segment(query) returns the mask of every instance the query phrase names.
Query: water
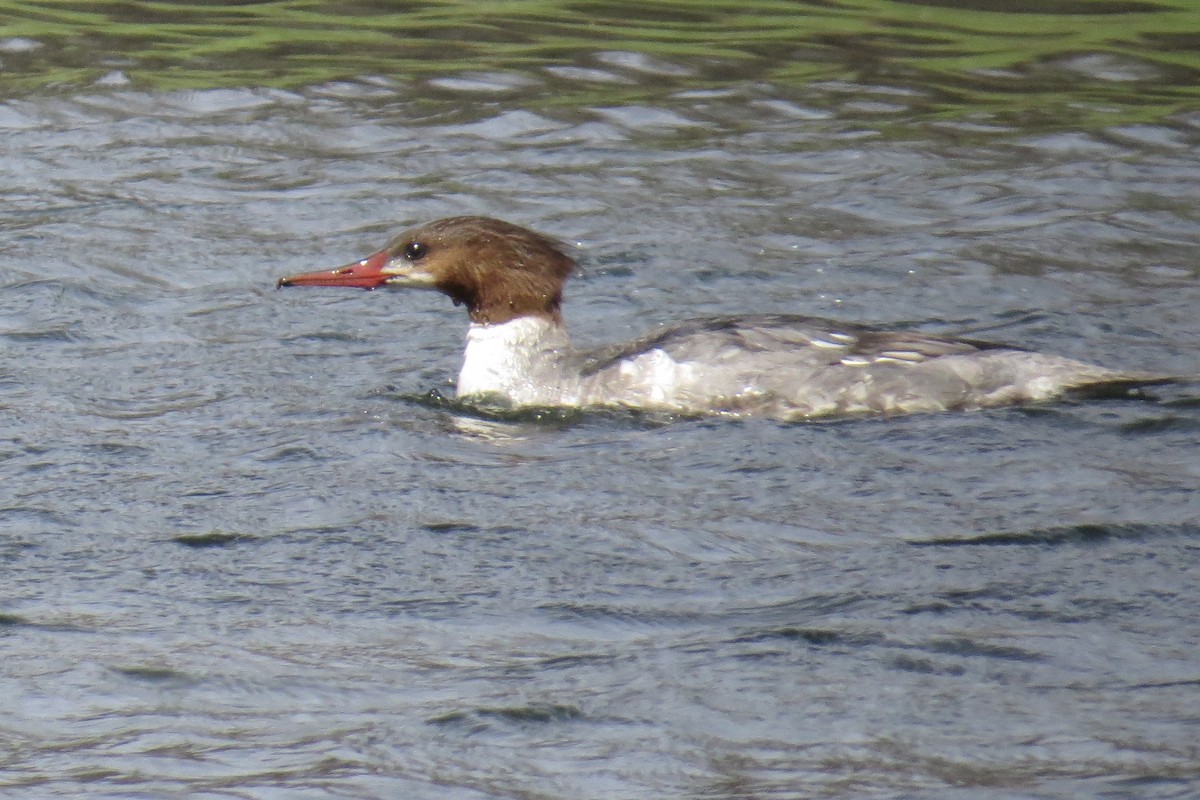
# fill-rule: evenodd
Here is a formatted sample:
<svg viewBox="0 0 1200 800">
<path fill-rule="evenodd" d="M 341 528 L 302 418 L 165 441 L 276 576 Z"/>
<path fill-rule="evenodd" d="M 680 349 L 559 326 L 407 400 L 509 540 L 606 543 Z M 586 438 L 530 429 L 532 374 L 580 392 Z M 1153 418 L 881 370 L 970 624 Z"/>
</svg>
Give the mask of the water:
<svg viewBox="0 0 1200 800">
<path fill-rule="evenodd" d="M 1197 374 L 1200 206 L 1193 11 L 1165 4 L 1033 15 L 869 2 L 814 10 L 754 3 L 737 19 L 675 5 L 524 8 L 469 26 L 469 12 L 435 8 L 390 15 L 362 6 L 153 7 L 19 6 L 3 36 L 0 370 L 0 793 L 9 797 L 388 798 L 1192 797 L 1199 793 L 1200 411 L 1193 382 L 1143 400 L 1085 399 L 1034 408 L 808 424 L 591 414 L 492 416 L 428 396 L 450 392 L 466 316 L 436 294 L 273 290 L 275 277 L 356 259 L 404 225 L 452 214 L 491 213 L 579 243 L 583 270 L 568 288 L 567 316 L 580 343 L 623 340 L 670 319 L 750 310 L 806 313 L 980 335 L 1124 368 Z M 422 30 L 420 69 L 396 32 Z M 356 37 L 379 46 L 378 59 L 339 45 Z M 236 13 L 252 16 L 224 40 Z"/>
</svg>

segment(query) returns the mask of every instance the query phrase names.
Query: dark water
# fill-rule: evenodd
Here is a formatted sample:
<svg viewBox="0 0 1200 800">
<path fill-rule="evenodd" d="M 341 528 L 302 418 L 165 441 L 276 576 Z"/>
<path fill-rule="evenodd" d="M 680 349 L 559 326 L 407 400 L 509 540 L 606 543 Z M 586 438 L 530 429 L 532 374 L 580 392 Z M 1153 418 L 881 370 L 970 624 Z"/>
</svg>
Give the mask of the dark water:
<svg viewBox="0 0 1200 800">
<path fill-rule="evenodd" d="M 580 343 L 625 339 L 672 318 L 745 310 L 808 313 L 985 336 L 1119 367 L 1193 375 L 1200 371 L 1200 116 L 1194 109 L 1196 12 L 1168 4 L 1057 4 L 1050 14 L 912 4 L 831 5 L 778 33 L 791 4 L 748 4 L 739 24 L 704 5 L 625 6 L 532 4 L 473 26 L 433 6 L 390 15 L 367 6 L 302 7 L 24 6 L 1 43 L 0 168 L 0 793 L 7 797 L 406 798 L 1195 797 L 1200 791 L 1200 406 L 1194 382 L 1142 400 L 1085 398 L 1038 408 L 812 424 L 572 414 L 496 418 L 425 396 L 451 387 L 466 317 L 438 295 L 272 289 L 278 275 L 348 262 L 409 223 L 465 212 L 497 215 L 581 243 L 582 274 L 569 286 L 568 317 Z M 378 37 L 423 23 L 423 71 L 410 70 Z M 357 33 L 382 47 L 375 70 L 339 44 Z M 263 13 L 220 50 L 220 24 Z M 277 44 L 293 22 L 317 34 Z"/>
</svg>

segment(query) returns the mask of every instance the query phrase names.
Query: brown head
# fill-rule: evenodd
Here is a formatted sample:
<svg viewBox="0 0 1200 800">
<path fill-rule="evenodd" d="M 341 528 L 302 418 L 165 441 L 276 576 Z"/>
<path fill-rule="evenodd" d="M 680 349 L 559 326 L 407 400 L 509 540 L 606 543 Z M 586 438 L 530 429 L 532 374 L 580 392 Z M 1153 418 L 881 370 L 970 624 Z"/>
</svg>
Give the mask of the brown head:
<svg viewBox="0 0 1200 800">
<path fill-rule="evenodd" d="M 457 304 L 466 305 L 472 321 L 481 324 L 501 323 L 523 315 L 544 315 L 561 322 L 562 287 L 575 264 L 560 242 L 525 228 L 488 217 L 464 216 L 443 219 L 405 231 L 392 239 L 384 249 L 360 261 L 329 271 L 308 273 L 279 279 L 277 286 L 317 285 L 322 286 L 349 286 L 372 289 L 385 285 L 435 289 L 448 295 Z"/>
</svg>

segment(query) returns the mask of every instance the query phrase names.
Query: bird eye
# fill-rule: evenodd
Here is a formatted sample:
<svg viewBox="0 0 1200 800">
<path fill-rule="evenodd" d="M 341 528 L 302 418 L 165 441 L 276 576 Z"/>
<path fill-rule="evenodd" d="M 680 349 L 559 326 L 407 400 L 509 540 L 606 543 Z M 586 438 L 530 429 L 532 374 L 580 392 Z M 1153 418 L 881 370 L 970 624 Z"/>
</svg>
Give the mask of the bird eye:
<svg viewBox="0 0 1200 800">
<path fill-rule="evenodd" d="M 406 245 L 403 251 L 404 257 L 411 261 L 415 261 L 424 257 L 427 252 L 427 248 L 421 242 L 413 241 Z"/>
</svg>

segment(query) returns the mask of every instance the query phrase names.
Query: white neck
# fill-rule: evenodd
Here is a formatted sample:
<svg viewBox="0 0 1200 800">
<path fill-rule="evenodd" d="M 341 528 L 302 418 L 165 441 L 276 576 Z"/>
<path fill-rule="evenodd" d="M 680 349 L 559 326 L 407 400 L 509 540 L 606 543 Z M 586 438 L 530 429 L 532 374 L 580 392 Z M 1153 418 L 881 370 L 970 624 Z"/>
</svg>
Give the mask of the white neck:
<svg viewBox="0 0 1200 800">
<path fill-rule="evenodd" d="M 570 344 L 564 327 L 544 316 L 522 316 L 500 324 L 471 324 L 467 333 L 464 357 L 457 384 L 457 397 L 488 394 L 498 395 L 517 405 L 532 405 L 562 403 L 567 399 L 565 394 L 572 391 L 571 378 L 576 383 L 579 377 L 564 369 L 565 357 L 570 354 Z"/>
</svg>

